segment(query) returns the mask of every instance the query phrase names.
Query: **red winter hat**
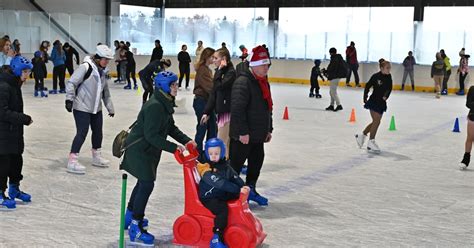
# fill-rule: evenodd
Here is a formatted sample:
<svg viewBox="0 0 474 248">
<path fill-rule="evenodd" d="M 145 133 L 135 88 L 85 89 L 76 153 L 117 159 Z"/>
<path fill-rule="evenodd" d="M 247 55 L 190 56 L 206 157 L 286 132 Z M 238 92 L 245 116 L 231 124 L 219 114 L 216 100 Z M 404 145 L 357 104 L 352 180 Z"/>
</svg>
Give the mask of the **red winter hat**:
<svg viewBox="0 0 474 248">
<path fill-rule="evenodd" d="M 270 61 L 267 50 L 262 46 L 258 46 L 252 49 L 252 54 L 250 55 L 251 59 L 250 58 L 249 66 L 253 67 L 267 64 L 270 64 Z"/>
</svg>

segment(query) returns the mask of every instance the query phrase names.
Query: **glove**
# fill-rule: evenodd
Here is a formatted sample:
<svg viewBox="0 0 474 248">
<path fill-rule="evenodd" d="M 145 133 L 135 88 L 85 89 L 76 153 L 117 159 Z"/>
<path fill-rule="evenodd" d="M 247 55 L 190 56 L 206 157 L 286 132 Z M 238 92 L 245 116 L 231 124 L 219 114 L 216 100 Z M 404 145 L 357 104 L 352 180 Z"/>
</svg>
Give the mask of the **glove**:
<svg viewBox="0 0 474 248">
<path fill-rule="evenodd" d="M 113 113 L 109 113 L 109 117 L 114 117 L 115 114 Z"/>
<path fill-rule="evenodd" d="M 65 107 L 68 112 L 72 112 L 73 105 L 73 101 L 69 100 L 66 100 L 65 103 Z"/>
</svg>

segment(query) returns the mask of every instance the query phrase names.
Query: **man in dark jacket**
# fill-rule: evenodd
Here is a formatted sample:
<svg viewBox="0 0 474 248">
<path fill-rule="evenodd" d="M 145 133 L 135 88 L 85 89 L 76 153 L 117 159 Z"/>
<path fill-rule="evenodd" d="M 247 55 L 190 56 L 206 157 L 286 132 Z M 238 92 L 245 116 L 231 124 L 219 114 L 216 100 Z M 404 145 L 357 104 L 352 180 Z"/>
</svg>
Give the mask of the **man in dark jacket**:
<svg viewBox="0 0 474 248">
<path fill-rule="evenodd" d="M 230 155 L 231 165 L 235 171 L 240 172 L 244 163 L 248 159 L 248 166 L 246 179 L 246 183 L 251 189 L 249 196 L 249 200 L 255 201 L 260 205 L 268 205 L 268 200 L 257 193 L 256 188 L 257 181 L 264 161 L 264 144 L 271 141 L 273 128 L 272 123 L 272 110 L 273 104 L 267 76 L 270 61 L 266 50 L 261 45 L 252 50 L 253 53 L 249 62 L 249 67 L 242 71 L 234 83 L 232 90 L 231 102 L 230 145 Z"/>
<path fill-rule="evenodd" d="M 337 93 L 337 89 L 340 79 L 345 77 L 347 73 L 347 69 L 346 64 L 340 54 L 337 54 L 336 48 L 331 48 L 329 51 L 331 57 L 330 59 L 330 63 L 327 68 L 326 72 L 326 76 L 330 83 L 330 97 L 331 99 L 330 106 L 325 109 L 331 111 L 338 111 L 343 109 L 341 104 Z M 336 103 L 336 108 L 334 108 L 334 103 Z"/>
<path fill-rule="evenodd" d="M 151 62 L 155 61 L 156 60 L 160 61 L 162 59 L 163 55 L 163 50 L 161 45 L 160 44 L 160 40 L 155 40 L 155 48 L 153 50 L 152 55 L 150 61 Z"/>
<path fill-rule="evenodd" d="M 33 122 L 31 117 L 23 113 L 23 103 L 21 87 L 28 77 L 33 66 L 29 60 L 21 56 L 15 56 L 12 60 L 9 67 L 4 68 L 4 72 L 0 74 L 0 208 L 15 209 L 15 197 L 25 202 L 31 202 L 31 196 L 19 190 L 20 181 L 24 178 L 21 173 L 23 165 L 22 153 L 24 152 L 24 125 L 29 125 Z M 10 199 L 4 193 L 7 187 L 7 179 L 9 179 L 8 191 Z"/>
<path fill-rule="evenodd" d="M 171 60 L 167 59 L 163 59 L 161 60 L 156 60 L 150 63 L 138 73 L 142 86 L 144 90 L 143 97 L 143 103 L 145 103 L 148 99 L 153 94 L 154 90 L 153 82 L 155 77 L 159 72 L 164 71 L 171 66 Z"/>
<path fill-rule="evenodd" d="M 74 71 L 73 58 L 74 55 L 75 57 L 75 61 L 78 66 L 80 63 L 80 59 L 79 54 L 75 48 L 71 46 L 70 45 L 68 42 L 64 42 L 66 43 L 63 46 L 63 48 L 65 52 L 66 57 L 66 61 L 65 64 L 69 74 L 72 75 Z"/>
</svg>

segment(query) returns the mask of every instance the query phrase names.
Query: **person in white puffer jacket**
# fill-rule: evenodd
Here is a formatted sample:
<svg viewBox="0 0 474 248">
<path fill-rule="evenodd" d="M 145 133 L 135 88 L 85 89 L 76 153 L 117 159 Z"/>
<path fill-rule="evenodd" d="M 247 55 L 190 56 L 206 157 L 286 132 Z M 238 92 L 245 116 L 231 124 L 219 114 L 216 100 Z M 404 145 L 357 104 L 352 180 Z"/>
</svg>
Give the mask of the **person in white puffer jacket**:
<svg viewBox="0 0 474 248">
<path fill-rule="evenodd" d="M 102 100 L 107 108 L 110 117 L 114 117 L 115 113 L 106 77 L 106 68 L 110 60 L 114 58 L 113 51 L 105 45 L 99 45 L 94 56 L 86 56 L 83 63 L 74 72 L 67 84 L 66 89 L 66 100 L 65 104 L 68 112 L 73 112 L 77 132 L 72 144 L 67 166 L 67 172 L 78 174 L 85 174 L 85 167 L 78 162 L 78 157 L 81 147 L 85 140 L 90 126 L 92 131 L 92 165 L 99 167 L 107 167 L 110 162 L 101 156 L 103 119 L 102 112 Z"/>
</svg>

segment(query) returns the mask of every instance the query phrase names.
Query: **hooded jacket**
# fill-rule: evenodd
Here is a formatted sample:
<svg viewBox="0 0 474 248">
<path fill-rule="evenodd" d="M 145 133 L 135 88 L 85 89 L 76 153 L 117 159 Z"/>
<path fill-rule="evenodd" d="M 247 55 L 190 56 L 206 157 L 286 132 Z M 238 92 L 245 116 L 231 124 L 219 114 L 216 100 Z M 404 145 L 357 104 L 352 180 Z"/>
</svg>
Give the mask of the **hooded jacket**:
<svg viewBox="0 0 474 248">
<path fill-rule="evenodd" d="M 110 114 L 114 114 L 114 107 L 112 102 L 105 71 L 103 69 L 99 69 L 89 56 L 84 57 L 84 62 L 76 69 L 66 85 L 66 100 L 70 100 L 73 101 L 73 109 L 84 112 L 95 114 L 102 111 L 102 99 L 104 102 L 105 106 Z M 83 80 L 89 66 L 92 66 L 92 74 L 85 80 Z"/>
</svg>

